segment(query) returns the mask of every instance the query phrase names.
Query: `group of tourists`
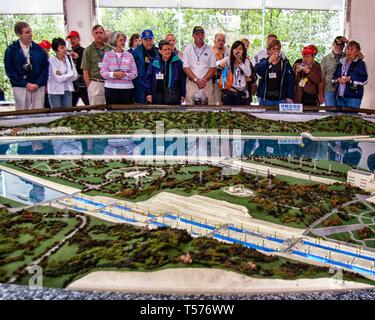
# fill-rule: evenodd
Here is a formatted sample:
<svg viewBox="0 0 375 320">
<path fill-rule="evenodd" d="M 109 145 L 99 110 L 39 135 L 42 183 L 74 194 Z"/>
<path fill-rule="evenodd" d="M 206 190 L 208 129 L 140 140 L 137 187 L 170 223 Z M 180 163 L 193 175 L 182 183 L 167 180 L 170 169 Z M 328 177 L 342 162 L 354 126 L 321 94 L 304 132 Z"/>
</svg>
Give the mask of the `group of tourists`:
<svg viewBox="0 0 375 320">
<path fill-rule="evenodd" d="M 25 22 L 16 22 L 14 30 L 19 39 L 8 47 L 5 54 L 5 70 L 13 88 L 16 109 L 29 109 L 45 107 L 58 108 L 76 106 L 80 98 L 85 105 L 126 105 L 134 103 L 156 105 L 206 104 L 213 105 L 250 105 L 256 95 L 261 106 L 274 106 L 283 103 L 297 103 L 310 106 L 331 106 L 360 108 L 365 86 L 368 80 L 367 70 L 360 44 L 340 36 L 334 39 L 331 52 L 323 58 L 320 64 L 316 59 L 319 49 L 314 45 L 309 45 L 303 48 L 300 59 L 291 64 L 282 48 L 280 40 L 273 34 L 268 35 L 265 48 L 252 57 L 248 55 L 250 43 L 248 39 L 237 40 L 227 48 L 225 34 L 219 33 L 215 35 L 213 47 L 207 44 L 204 27 L 196 26 L 192 31 L 193 42 L 182 52 L 176 48 L 176 36 L 170 33 L 157 43 L 152 30 L 146 29 L 140 34 L 133 34 L 127 44 L 127 36 L 121 31 L 108 32 L 100 25 L 94 26 L 92 30 L 93 42 L 84 49 L 80 43 L 80 34 L 76 31 L 71 31 L 65 39 L 55 37 L 51 43 L 45 39 L 38 44 L 32 41 L 32 28 Z M 50 55 L 51 48 L 54 54 Z"/>
</svg>

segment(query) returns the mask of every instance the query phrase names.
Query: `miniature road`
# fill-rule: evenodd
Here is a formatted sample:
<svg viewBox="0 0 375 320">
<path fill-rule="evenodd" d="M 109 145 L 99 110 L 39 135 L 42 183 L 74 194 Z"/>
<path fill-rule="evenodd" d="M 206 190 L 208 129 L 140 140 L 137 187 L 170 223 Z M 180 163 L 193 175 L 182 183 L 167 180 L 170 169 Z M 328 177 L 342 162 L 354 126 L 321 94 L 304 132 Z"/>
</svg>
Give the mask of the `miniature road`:
<svg viewBox="0 0 375 320">
<path fill-rule="evenodd" d="M 327 237 L 334 234 L 343 233 L 349 233 L 351 240 L 355 243 L 360 243 L 363 247 L 367 249 L 375 252 L 373 248 L 367 246 L 366 241 L 375 241 L 375 238 L 357 239 L 353 233 L 353 231 L 357 231 L 362 229 L 366 227 L 370 227 L 375 225 L 375 209 L 371 205 L 364 201 L 365 199 L 357 196 L 362 204 L 366 205 L 370 210 L 362 212 L 359 215 L 350 213 L 350 216 L 356 217 L 360 223 L 356 224 L 340 226 L 330 227 L 324 228 L 312 229 L 311 232 L 318 236 L 322 237 L 326 240 L 333 240 Z M 369 213 L 373 214 L 373 217 L 366 217 Z M 371 220 L 371 224 L 363 220 L 363 219 Z M 352 203 L 347 203 L 346 206 L 351 204 Z M 340 243 L 344 244 L 344 242 L 340 242 Z"/>
<path fill-rule="evenodd" d="M 314 222 L 307 228 L 303 234 L 304 235 L 308 235 L 311 231 L 313 229 L 327 219 L 332 215 L 338 212 L 338 211 L 339 210 L 335 209 L 333 210 L 322 217 Z M 348 206 L 355 203 L 363 201 L 357 198 L 357 200 L 353 200 L 342 205 L 344 207 Z"/>
<path fill-rule="evenodd" d="M 280 175 L 292 177 L 304 180 L 312 181 L 320 183 L 328 184 L 328 185 L 337 183 L 338 181 L 333 179 L 325 178 L 320 177 L 309 174 L 305 174 L 290 170 L 282 169 L 265 165 L 261 165 L 252 163 L 248 163 L 241 161 L 237 160 L 223 161 L 223 163 L 233 168 L 242 169 L 247 172 L 253 173 L 256 172 L 267 173 L 274 175 Z"/>
<path fill-rule="evenodd" d="M 363 224 L 356 224 L 352 225 L 338 226 L 332 227 L 320 228 L 311 230 L 312 233 L 318 236 L 324 237 L 327 236 L 334 234 L 341 233 L 349 232 L 359 230 L 365 227 L 367 225 Z"/>
<path fill-rule="evenodd" d="M 77 227 L 70 233 L 66 236 L 58 243 L 44 254 L 43 256 L 29 264 L 23 271 L 28 271 L 31 267 L 39 265 L 41 261 L 42 261 L 47 258 L 52 254 L 62 247 L 65 243 L 65 242 L 71 238 L 78 232 L 86 226 L 87 222 L 87 217 L 83 215 L 77 215 L 76 217 L 82 220 L 79 226 Z M 17 280 L 19 276 L 13 276 L 8 282 L 8 283 L 12 283 L 16 281 Z"/>
</svg>

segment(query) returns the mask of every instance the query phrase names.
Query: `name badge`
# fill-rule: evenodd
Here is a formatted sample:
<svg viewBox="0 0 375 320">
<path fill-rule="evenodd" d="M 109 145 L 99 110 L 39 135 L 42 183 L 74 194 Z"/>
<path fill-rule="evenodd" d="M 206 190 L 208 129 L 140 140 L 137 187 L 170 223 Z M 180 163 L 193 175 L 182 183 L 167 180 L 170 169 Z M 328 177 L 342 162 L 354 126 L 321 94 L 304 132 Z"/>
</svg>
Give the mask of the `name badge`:
<svg viewBox="0 0 375 320">
<path fill-rule="evenodd" d="M 160 72 L 156 74 L 156 79 L 159 80 L 164 80 L 164 74 L 163 74 Z"/>
<path fill-rule="evenodd" d="M 201 62 L 199 61 L 197 61 L 196 64 L 197 66 L 201 66 Z"/>
<path fill-rule="evenodd" d="M 275 73 L 269 73 L 269 78 L 272 79 L 276 79 L 277 77 L 277 73 L 273 72 Z"/>
<path fill-rule="evenodd" d="M 304 88 L 306 84 L 308 81 L 308 79 L 306 78 L 302 79 L 301 79 L 299 83 L 299 86 L 303 88 Z"/>
<path fill-rule="evenodd" d="M 98 64 L 99 68 L 102 68 L 102 64 L 103 66 L 102 62 L 99 62 Z"/>
</svg>

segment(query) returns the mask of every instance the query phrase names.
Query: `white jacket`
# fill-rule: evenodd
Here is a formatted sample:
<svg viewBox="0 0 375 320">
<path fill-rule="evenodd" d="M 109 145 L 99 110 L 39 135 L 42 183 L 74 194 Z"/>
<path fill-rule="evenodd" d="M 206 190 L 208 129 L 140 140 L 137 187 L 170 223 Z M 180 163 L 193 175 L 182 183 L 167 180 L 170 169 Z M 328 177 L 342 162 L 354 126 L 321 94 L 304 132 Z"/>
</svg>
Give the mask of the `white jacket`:
<svg viewBox="0 0 375 320">
<path fill-rule="evenodd" d="M 49 75 L 47 88 L 48 94 L 64 94 L 65 91 L 73 92 L 74 90 L 73 82 L 78 78 L 78 74 L 75 66 L 73 62 L 69 56 L 65 56 L 65 62 L 60 60 L 56 57 L 51 57 L 49 60 Z M 61 75 L 56 75 L 56 71 L 60 71 Z"/>
</svg>

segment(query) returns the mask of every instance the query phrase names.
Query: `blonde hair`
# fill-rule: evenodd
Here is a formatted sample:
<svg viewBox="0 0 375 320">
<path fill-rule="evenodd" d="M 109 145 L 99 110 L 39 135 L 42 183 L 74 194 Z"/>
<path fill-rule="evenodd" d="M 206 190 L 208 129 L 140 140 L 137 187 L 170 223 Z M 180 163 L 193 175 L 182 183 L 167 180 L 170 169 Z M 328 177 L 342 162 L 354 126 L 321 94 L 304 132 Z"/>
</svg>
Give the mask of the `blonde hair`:
<svg viewBox="0 0 375 320">
<path fill-rule="evenodd" d="M 170 36 L 174 36 L 173 37 L 176 41 L 176 36 L 172 33 L 168 33 L 165 37 L 165 39 Z"/>
<path fill-rule="evenodd" d="M 244 37 L 241 41 L 245 44 L 246 47 L 249 47 L 250 46 L 250 42 L 249 39 L 245 38 Z"/>
</svg>

